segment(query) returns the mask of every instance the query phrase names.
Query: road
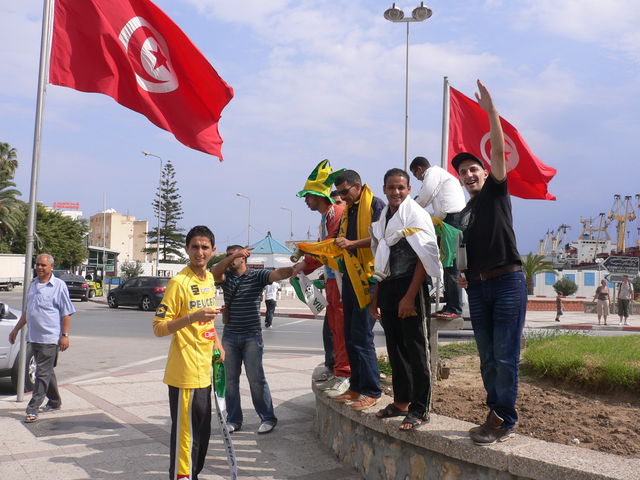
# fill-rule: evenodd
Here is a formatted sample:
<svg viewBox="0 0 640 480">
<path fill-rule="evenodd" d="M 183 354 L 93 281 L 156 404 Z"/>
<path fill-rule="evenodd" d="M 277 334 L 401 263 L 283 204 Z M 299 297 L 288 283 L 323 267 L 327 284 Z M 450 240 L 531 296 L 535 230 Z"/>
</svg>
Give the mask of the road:
<svg viewBox="0 0 640 480">
<path fill-rule="evenodd" d="M 73 300 L 77 312 L 72 316 L 71 333 L 71 347 L 60 355 L 56 373 L 60 382 L 64 383 L 101 377 L 115 373 L 124 374 L 164 368 L 171 337 L 156 338 L 153 334 L 151 326 L 153 314 L 129 307 L 110 309 L 104 304 L 91 301 L 85 302 Z M 272 328 L 263 332 L 266 358 L 273 355 L 323 354 L 322 339 L 322 321 L 315 319 L 280 318 L 276 316 Z M 22 290 L 17 289 L 11 292 L 0 292 L 0 300 L 14 308 L 21 309 Z M 0 378 L 0 398 L 11 395 L 10 382 L 8 378 Z M 384 345 L 384 335 L 380 326 L 376 324 L 376 346 Z M 222 325 L 216 322 L 217 329 L 222 332 Z"/>
</svg>

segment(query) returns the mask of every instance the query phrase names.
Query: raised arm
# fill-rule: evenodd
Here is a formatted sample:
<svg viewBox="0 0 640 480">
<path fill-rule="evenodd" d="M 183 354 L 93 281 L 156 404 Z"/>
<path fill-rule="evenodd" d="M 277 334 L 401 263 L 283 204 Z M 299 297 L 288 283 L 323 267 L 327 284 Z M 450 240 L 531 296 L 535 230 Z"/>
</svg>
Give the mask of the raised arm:
<svg viewBox="0 0 640 480">
<path fill-rule="evenodd" d="M 491 175 L 498 181 L 503 181 L 507 176 L 504 147 L 504 136 L 497 109 L 494 104 L 491 96 L 486 87 L 477 79 L 477 84 L 479 92 L 475 94 L 477 100 L 480 107 L 487 112 L 490 125 L 491 155 Z"/>
<path fill-rule="evenodd" d="M 269 275 L 269 283 L 271 283 L 289 278 L 293 275 L 294 267 L 283 267 L 278 269 L 271 271 Z"/>
<path fill-rule="evenodd" d="M 240 249 L 234 251 L 226 256 L 221 261 L 214 265 L 211 271 L 215 281 L 218 284 L 223 282 L 225 277 L 224 273 L 230 266 L 233 261 L 238 258 L 248 258 L 250 255 L 250 249 Z"/>
</svg>

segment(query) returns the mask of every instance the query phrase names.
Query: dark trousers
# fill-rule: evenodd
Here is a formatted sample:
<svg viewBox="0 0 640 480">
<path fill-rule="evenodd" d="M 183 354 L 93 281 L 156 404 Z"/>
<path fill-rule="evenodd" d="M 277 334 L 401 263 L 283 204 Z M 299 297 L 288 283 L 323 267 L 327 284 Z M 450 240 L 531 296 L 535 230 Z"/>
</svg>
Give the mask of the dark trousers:
<svg viewBox="0 0 640 480">
<path fill-rule="evenodd" d="M 322 334 L 324 351 L 325 351 L 325 360 L 324 364 L 326 368 L 333 371 L 334 365 L 334 357 L 332 335 L 330 327 L 329 329 L 328 313 L 325 313 L 323 324 Z"/>
<path fill-rule="evenodd" d="M 54 368 L 57 362 L 58 348 L 57 344 L 30 343 L 31 348 L 36 362 L 36 378 L 31 399 L 26 409 L 26 414 L 36 415 L 45 397 L 48 398 L 48 403 L 54 408 L 61 406 L 61 398 L 58 389 Z"/>
<path fill-rule="evenodd" d="M 430 410 L 431 390 L 431 376 L 428 345 L 428 331 L 424 332 L 423 319 L 427 317 L 429 312 L 429 295 L 424 295 L 422 291 L 416 295 L 415 308 L 418 315 L 402 319 L 398 317 L 398 306 L 400 301 L 406 293 L 411 282 L 411 276 L 405 278 L 386 280 L 379 284 L 378 303 L 382 318 L 381 322 L 385 333 L 388 354 L 392 370 L 394 401 L 401 403 L 410 402 L 409 411 L 420 417 Z M 424 301 L 424 312 L 420 298 L 421 294 Z"/>
<path fill-rule="evenodd" d="M 456 266 L 456 261 L 455 258 L 452 267 L 444 267 L 444 296 L 446 305 L 443 310 L 450 313 L 454 313 L 458 316 L 462 314 L 461 297 L 461 288 L 458 286 L 457 279 L 459 272 Z M 459 217 L 459 213 L 448 213 L 443 220 L 446 223 L 456 228 L 460 229 Z"/>
<path fill-rule="evenodd" d="M 169 398 L 171 421 L 169 478 L 173 480 L 187 476 L 192 480 L 197 480 L 199 474 L 204 467 L 211 431 L 211 386 L 197 389 L 186 389 L 169 386 Z"/>
<path fill-rule="evenodd" d="M 374 342 L 373 328 L 376 320 L 370 315 L 368 307 L 361 310 L 349 278 L 345 275 L 343 279 L 342 295 L 344 316 L 345 342 L 351 368 L 350 390 L 372 398 L 379 398 L 381 394 L 379 372 Z"/>
<path fill-rule="evenodd" d="M 272 300 L 269 299 L 265 300 L 266 307 L 265 326 L 271 326 L 276 306 L 276 300 Z"/>
</svg>

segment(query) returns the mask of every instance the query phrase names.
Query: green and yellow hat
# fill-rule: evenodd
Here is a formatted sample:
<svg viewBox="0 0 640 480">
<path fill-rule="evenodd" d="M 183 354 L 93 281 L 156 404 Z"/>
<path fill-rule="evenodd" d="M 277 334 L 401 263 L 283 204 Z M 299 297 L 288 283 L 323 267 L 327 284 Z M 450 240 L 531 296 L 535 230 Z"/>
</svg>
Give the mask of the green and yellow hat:
<svg viewBox="0 0 640 480">
<path fill-rule="evenodd" d="M 311 194 L 328 198 L 333 204 L 334 202 L 330 195 L 335 178 L 345 170 L 343 169 L 333 172 L 328 159 L 325 159 L 318 164 L 309 176 L 304 186 L 303 190 L 297 193 L 297 197 L 303 197 L 307 194 Z"/>
</svg>

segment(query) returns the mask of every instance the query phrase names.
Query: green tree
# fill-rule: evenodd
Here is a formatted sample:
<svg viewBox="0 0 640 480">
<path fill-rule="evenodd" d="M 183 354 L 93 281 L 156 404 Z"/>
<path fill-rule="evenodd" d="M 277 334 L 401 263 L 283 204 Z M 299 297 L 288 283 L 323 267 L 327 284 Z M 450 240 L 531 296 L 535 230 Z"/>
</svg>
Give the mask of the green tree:
<svg viewBox="0 0 640 480">
<path fill-rule="evenodd" d="M 87 259 L 88 253 L 85 243 L 85 238 L 89 230 L 87 220 L 77 220 L 64 216 L 59 211 L 48 211 L 41 205 L 37 205 L 37 211 L 34 247 L 34 255 L 45 252 L 51 254 L 55 259 L 57 268 L 70 269 L 79 266 Z M 10 243 L 11 252 L 24 254 L 26 249 L 26 235 L 27 229 L 26 222 L 23 222 L 16 231 Z M 28 212 L 28 205 L 24 203 L 21 206 L 22 213 L 26 219 Z"/>
<path fill-rule="evenodd" d="M 9 248 L 8 243 L 18 227 L 24 222 L 21 206 L 21 202 L 18 198 L 21 194 L 13 180 L 14 175 L 18 165 L 17 155 L 17 151 L 8 144 L 0 142 L 0 252 L 7 252 Z"/>
<path fill-rule="evenodd" d="M 15 171 L 18 166 L 17 150 L 11 146 L 7 143 L 0 142 L 0 177 L 6 175 L 6 178 L 13 178 Z"/>
<path fill-rule="evenodd" d="M 522 257 L 522 268 L 525 275 L 527 286 L 528 295 L 533 295 L 534 285 L 534 279 L 537 273 L 557 273 L 552 267 L 552 263 L 546 260 L 543 255 L 529 253 L 524 257 Z"/>
<path fill-rule="evenodd" d="M 175 178 L 175 169 L 169 160 L 163 168 L 160 185 L 157 190 L 155 198 L 152 204 L 156 217 L 160 214 L 160 236 L 159 241 L 160 258 L 162 262 L 172 262 L 180 263 L 184 261 L 184 229 L 178 227 L 178 221 L 183 218 L 181 199 Z M 155 228 L 147 232 L 149 243 L 154 245 L 143 250 L 148 254 L 156 254 L 158 240 L 158 233 Z M 178 257 L 177 262 L 174 257 Z"/>
<path fill-rule="evenodd" d="M 559 294 L 563 296 L 567 296 L 572 295 L 579 289 L 575 282 L 570 279 L 566 277 L 562 277 L 553 285 L 553 289 Z"/>
<path fill-rule="evenodd" d="M 139 261 L 126 261 L 121 264 L 119 268 L 120 270 L 122 279 L 125 281 L 129 280 L 131 278 L 141 275 L 143 272 L 143 268 Z"/>
</svg>

